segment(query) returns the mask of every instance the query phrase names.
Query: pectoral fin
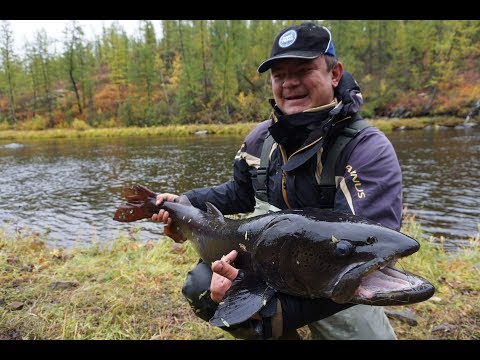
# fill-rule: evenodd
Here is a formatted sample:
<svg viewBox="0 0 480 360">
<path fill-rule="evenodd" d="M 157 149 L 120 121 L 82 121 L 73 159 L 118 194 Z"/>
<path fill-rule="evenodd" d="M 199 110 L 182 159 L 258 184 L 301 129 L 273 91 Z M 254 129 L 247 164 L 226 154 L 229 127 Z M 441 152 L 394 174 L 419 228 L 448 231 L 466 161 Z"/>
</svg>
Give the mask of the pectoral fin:
<svg viewBox="0 0 480 360">
<path fill-rule="evenodd" d="M 219 305 L 214 315 L 209 322 L 212 326 L 228 327 L 245 321 L 261 310 L 267 303 L 274 294 L 275 290 L 259 279 L 252 273 L 241 270 L 222 301 Z"/>
</svg>

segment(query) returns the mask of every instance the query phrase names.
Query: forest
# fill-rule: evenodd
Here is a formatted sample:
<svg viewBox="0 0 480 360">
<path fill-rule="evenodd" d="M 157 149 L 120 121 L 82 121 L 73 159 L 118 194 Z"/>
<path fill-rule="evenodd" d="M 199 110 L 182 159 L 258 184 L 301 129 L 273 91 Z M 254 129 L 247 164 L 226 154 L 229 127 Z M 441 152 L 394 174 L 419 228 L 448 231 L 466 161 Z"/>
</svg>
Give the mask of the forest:
<svg viewBox="0 0 480 360">
<path fill-rule="evenodd" d="M 275 34 L 285 26 L 306 21 L 312 21 L 330 29 L 338 58 L 359 83 L 365 102 L 361 112 L 365 118 L 436 116 L 466 117 L 480 101 L 480 20 L 141 20 L 137 36 L 128 36 L 121 26 L 114 22 L 91 40 L 86 38 L 84 31 L 76 19 L 68 22 L 63 32 L 53 40 L 43 31 L 38 31 L 33 40 L 17 52 L 10 22 L 4 19 L 0 24 L 0 129 L 36 130 L 54 128 L 153 126 L 184 124 L 226 124 L 261 121 L 269 116 L 271 109 L 267 100 L 271 97 L 269 73 L 258 74 L 257 66 L 268 57 Z M 161 35 L 156 35 L 153 24 L 157 21 L 161 24 Z"/>
</svg>

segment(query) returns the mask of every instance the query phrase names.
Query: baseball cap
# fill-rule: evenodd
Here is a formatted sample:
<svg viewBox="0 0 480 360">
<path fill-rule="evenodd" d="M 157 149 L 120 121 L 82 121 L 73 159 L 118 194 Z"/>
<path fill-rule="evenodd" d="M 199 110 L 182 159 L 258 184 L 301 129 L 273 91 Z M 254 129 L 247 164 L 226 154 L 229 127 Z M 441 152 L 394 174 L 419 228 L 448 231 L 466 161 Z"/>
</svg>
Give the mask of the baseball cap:
<svg viewBox="0 0 480 360">
<path fill-rule="evenodd" d="M 325 26 L 318 26 L 309 22 L 298 25 L 291 26 L 285 28 L 278 33 L 273 44 L 269 58 L 261 63 L 257 72 L 262 73 L 270 69 L 275 60 L 287 58 L 312 59 L 324 54 L 336 56 L 334 47 L 330 31 Z"/>
</svg>

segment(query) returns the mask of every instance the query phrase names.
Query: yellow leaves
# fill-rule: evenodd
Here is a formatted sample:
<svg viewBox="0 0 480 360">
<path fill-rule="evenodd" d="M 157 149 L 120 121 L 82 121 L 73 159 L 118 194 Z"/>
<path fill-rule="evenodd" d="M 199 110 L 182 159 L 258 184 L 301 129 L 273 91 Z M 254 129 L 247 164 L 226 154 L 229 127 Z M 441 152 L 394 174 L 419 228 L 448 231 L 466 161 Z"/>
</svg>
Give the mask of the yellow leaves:
<svg viewBox="0 0 480 360">
<path fill-rule="evenodd" d="M 461 259 L 456 259 L 458 260 L 443 260 L 439 261 L 439 263 L 440 267 L 444 269 L 445 273 L 448 278 L 455 278 L 460 276 L 461 274 L 468 266 L 465 261 Z"/>
<path fill-rule="evenodd" d="M 379 92 L 381 96 L 384 96 L 386 93 L 388 89 L 388 85 L 386 80 L 385 79 L 381 79 L 379 83 Z"/>
<path fill-rule="evenodd" d="M 372 75 L 369 73 L 365 75 L 362 80 L 362 83 L 369 83 L 372 79 Z"/>
<path fill-rule="evenodd" d="M 182 71 L 182 65 L 180 53 L 176 52 L 175 55 L 172 65 L 173 69 L 170 79 L 171 90 L 175 90 L 178 88 Z"/>
<path fill-rule="evenodd" d="M 69 257 L 69 255 L 65 254 L 65 252 L 63 248 L 55 248 L 51 250 L 50 249 L 49 254 L 52 259 L 64 261 L 68 259 Z"/>
<path fill-rule="evenodd" d="M 254 97 L 252 93 L 250 93 L 246 95 L 241 91 L 238 96 L 237 99 L 240 109 L 243 111 L 247 110 L 252 104 L 254 101 Z"/>
<path fill-rule="evenodd" d="M 77 118 L 75 118 L 72 123 L 72 128 L 77 130 L 81 130 L 81 131 L 89 129 L 90 127 L 86 122 Z"/>
<path fill-rule="evenodd" d="M 38 265 L 36 266 L 37 270 L 41 270 L 49 266 L 50 265 L 50 261 L 49 261 L 45 258 L 43 254 L 39 257 L 38 261 Z"/>
<path fill-rule="evenodd" d="M 50 255 L 54 258 L 56 258 L 60 259 L 62 256 L 62 250 L 58 248 L 56 248 L 50 251 Z"/>
<path fill-rule="evenodd" d="M 451 262 L 444 267 L 450 272 L 456 271 L 461 268 L 461 267 L 465 265 L 465 262 L 462 260 L 458 260 Z"/>
</svg>

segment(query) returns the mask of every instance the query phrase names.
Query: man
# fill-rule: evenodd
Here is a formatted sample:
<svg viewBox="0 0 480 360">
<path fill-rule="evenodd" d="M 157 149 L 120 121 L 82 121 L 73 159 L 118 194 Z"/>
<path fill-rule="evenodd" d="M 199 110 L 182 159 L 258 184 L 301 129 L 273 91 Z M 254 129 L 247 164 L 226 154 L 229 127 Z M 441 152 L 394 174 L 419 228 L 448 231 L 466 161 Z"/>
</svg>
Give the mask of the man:
<svg viewBox="0 0 480 360">
<path fill-rule="evenodd" d="M 191 190 L 180 197 L 172 194 L 162 194 L 157 197 L 157 205 L 166 200 L 190 203 L 206 211 L 205 202 L 211 202 L 224 214 L 252 212 L 257 214 L 289 208 L 313 207 L 332 208 L 336 211 L 353 213 L 376 221 L 396 230 L 400 230 L 402 205 L 401 197 L 402 179 L 400 167 L 394 150 L 388 139 L 375 127 L 366 125 L 358 113 L 362 100 L 359 87 L 337 59 L 330 32 L 327 28 L 308 23 L 283 28 L 276 37 L 269 58 L 259 65 L 260 74 L 270 69 L 273 98 L 270 102 L 273 109 L 271 118 L 257 125 L 245 139 L 235 159 L 233 180 L 218 186 Z M 248 321 L 228 331 L 239 338 L 298 338 L 295 328 L 308 324 L 314 339 L 397 339 L 382 307 L 361 305 L 339 305 L 325 299 L 304 299 L 279 294 L 275 308 L 258 314 Z M 208 321 L 239 271 L 232 265 L 238 253 L 233 251 L 209 266 L 201 261 L 188 275 L 183 291 L 198 316 Z M 166 233 L 174 237 L 168 212 L 161 210 L 151 218 L 166 223 Z M 210 296 L 200 297 L 207 289 Z"/>
</svg>

